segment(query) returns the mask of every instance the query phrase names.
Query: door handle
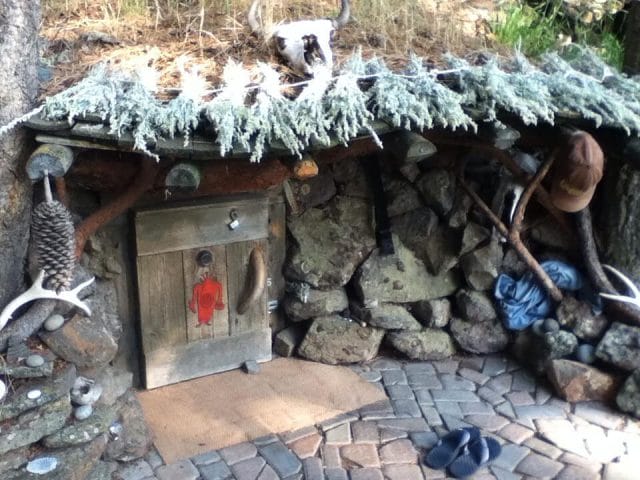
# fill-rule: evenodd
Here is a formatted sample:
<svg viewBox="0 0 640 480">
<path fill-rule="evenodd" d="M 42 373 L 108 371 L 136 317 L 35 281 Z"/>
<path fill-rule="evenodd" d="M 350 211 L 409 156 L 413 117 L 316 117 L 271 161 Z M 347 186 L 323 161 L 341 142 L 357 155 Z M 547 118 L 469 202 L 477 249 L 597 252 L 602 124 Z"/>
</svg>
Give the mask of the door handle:
<svg viewBox="0 0 640 480">
<path fill-rule="evenodd" d="M 249 259 L 248 278 L 245 289 L 242 294 L 236 310 L 238 314 L 244 314 L 250 307 L 254 303 L 261 297 L 265 287 L 267 278 L 266 264 L 262 247 L 256 246 L 251 252 Z"/>
</svg>

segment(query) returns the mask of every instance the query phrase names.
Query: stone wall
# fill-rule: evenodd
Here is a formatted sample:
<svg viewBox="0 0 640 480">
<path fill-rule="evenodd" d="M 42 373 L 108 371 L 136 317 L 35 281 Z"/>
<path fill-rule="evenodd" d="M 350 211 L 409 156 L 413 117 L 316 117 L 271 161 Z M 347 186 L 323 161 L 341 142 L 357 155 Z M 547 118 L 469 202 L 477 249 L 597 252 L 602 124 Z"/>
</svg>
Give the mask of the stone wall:
<svg viewBox="0 0 640 480">
<path fill-rule="evenodd" d="M 288 289 L 283 304 L 290 325 L 275 337 L 274 351 L 283 356 L 296 354 L 307 359 L 336 365 L 372 360 L 381 349 L 393 350 L 398 357 L 431 361 L 464 352 L 488 354 L 510 349 L 540 375 L 547 373 L 560 395 L 571 400 L 612 399 L 629 373 L 640 368 L 640 351 L 630 343 L 640 339 L 640 329 L 593 312 L 592 306 L 565 291 L 565 300 L 548 316 L 522 332 L 506 330 L 493 296 L 494 281 L 503 272 L 517 279 L 527 270 L 510 245 L 502 240 L 482 213 L 460 189 L 452 172 L 448 152 L 441 152 L 410 167 L 396 164 L 391 157 L 382 160 L 384 190 L 392 227 L 395 254 L 383 256 L 376 246 L 372 195 L 367 181 L 366 162 L 354 160 L 323 166 L 318 177 L 291 185 L 295 201 L 288 216 L 289 250 L 284 272 Z M 564 232 L 543 210 L 532 204 L 528 210 L 524 242 L 538 260 L 559 259 L 580 267 L 581 259 L 569 232 Z M 493 159 L 470 154 L 466 173 L 479 193 L 500 217 L 508 210 L 510 178 Z M 622 407 L 639 415 L 637 393 L 634 405 Z M 629 379 L 627 390 L 637 387 L 637 376 Z"/>
</svg>

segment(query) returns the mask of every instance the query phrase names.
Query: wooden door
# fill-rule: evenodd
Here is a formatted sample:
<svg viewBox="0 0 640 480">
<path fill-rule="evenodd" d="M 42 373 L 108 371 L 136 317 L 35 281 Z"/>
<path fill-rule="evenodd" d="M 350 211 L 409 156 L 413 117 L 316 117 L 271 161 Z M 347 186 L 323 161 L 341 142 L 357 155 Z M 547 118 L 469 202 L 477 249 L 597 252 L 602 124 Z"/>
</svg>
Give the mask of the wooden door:
<svg viewBox="0 0 640 480">
<path fill-rule="evenodd" d="M 251 252 L 258 248 L 266 262 L 268 227 L 268 205 L 264 197 L 251 197 L 206 205 L 194 205 L 158 210 L 138 211 L 135 218 L 140 325 L 147 388 L 152 388 L 238 367 L 248 360 L 266 361 L 271 359 L 271 331 L 268 324 L 267 289 L 240 315 L 236 308 L 252 285 Z M 228 226 L 233 217 L 240 223 L 234 230 Z"/>
</svg>

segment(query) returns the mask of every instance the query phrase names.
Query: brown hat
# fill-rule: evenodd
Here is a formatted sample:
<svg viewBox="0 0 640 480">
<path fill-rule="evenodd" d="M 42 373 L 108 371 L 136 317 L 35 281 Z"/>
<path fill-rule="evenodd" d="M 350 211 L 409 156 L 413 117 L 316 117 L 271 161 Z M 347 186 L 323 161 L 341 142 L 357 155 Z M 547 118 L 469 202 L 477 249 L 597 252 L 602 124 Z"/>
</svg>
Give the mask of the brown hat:
<svg viewBox="0 0 640 480">
<path fill-rule="evenodd" d="M 550 194 L 552 202 L 558 209 L 567 212 L 576 212 L 585 208 L 591 200 L 597 185 L 603 176 L 604 155 L 599 145 L 591 135 L 583 131 L 579 131 L 572 134 L 563 145 L 555 151 L 555 167 Z"/>
</svg>

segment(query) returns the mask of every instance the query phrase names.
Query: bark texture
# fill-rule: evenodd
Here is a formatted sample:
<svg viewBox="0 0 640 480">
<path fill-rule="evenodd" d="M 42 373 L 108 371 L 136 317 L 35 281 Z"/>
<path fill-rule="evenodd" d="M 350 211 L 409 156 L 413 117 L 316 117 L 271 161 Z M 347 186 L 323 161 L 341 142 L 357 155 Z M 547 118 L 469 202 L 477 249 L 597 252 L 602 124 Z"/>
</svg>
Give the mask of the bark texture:
<svg viewBox="0 0 640 480">
<path fill-rule="evenodd" d="M 30 147 L 24 132 L 18 129 L 0 138 L 0 305 L 4 306 L 22 286 L 23 275 L 29 229 L 29 216 L 31 208 L 31 187 L 24 171 L 24 162 Z M 38 29 L 40 21 L 40 0 L 0 0 L 0 57 L 2 64 L 0 71 L 0 125 L 4 125 L 32 108 L 37 91 L 38 39 Z"/>
</svg>

